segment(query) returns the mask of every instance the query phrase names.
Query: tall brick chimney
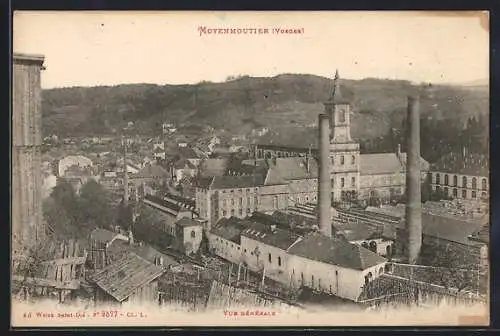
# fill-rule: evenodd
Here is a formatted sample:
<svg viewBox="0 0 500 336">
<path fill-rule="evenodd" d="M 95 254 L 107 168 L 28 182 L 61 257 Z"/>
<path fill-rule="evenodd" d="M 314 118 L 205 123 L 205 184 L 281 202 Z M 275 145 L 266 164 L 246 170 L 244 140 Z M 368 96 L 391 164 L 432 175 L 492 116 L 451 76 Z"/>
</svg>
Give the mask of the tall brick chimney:
<svg viewBox="0 0 500 336">
<path fill-rule="evenodd" d="M 408 99 L 408 105 L 407 118 L 408 122 L 407 135 L 407 156 L 406 179 L 406 189 L 407 199 L 405 216 L 406 222 L 406 230 L 408 237 L 406 250 L 409 264 L 415 264 L 420 254 L 422 242 L 422 222 L 421 213 L 420 154 L 420 127 L 419 98 L 411 96 Z"/>
<path fill-rule="evenodd" d="M 319 114 L 319 150 L 318 185 L 319 183 L 318 192 L 318 223 L 320 231 L 326 236 L 331 237 L 331 199 L 330 180 L 329 165 L 330 125 L 329 116 L 325 114 Z"/>
</svg>

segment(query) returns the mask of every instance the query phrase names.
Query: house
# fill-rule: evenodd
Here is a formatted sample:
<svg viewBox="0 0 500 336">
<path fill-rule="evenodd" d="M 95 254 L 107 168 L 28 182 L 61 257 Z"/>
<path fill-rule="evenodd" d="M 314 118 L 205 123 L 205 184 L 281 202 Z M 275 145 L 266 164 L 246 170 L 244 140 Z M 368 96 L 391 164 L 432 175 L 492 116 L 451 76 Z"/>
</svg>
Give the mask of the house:
<svg viewBox="0 0 500 336">
<path fill-rule="evenodd" d="M 96 289 L 95 294 L 95 305 L 118 305 L 123 307 L 124 303 L 131 306 L 147 303 L 154 304 L 158 302 L 158 278 L 164 274 L 166 269 L 158 265 L 153 264 L 134 253 L 130 252 L 121 258 L 94 274 L 91 279 Z"/>
<path fill-rule="evenodd" d="M 58 176 L 63 176 L 67 168 L 75 165 L 81 168 L 90 167 L 93 165 L 92 161 L 88 158 L 84 156 L 80 155 L 71 155 L 66 157 L 65 157 L 59 161 L 58 166 Z"/>
<path fill-rule="evenodd" d="M 175 223 L 175 229 L 176 231 L 175 236 L 174 249 L 178 250 L 186 255 L 196 254 L 200 247 L 203 235 L 203 228 L 204 226 L 202 221 L 186 217 L 183 217 Z"/>
<path fill-rule="evenodd" d="M 127 242 L 129 241 L 129 237 L 122 234 L 118 232 L 115 232 L 100 228 L 96 228 L 90 233 L 89 237 L 89 241 L 90 251 L 88 257 L 95 269 L 100 269 L 107 265 L 107 250 L 114 241 L 119 240 Z"/>
<path fill-rule="evenodd" d="M 176 266 L 180 264 L 173 258 L 158 251 L 149 245 L 141 242 L 131 244 L 130 242 L 122 240 L 114 240 L 109 246 L 107 250 L 108 257 L 112 263 L 118 260 L 123 257 L 126 253 L 132 252 L 143 258 L 148 261 L 158 266 L 164 267 L 168 269 Z"/>
<path fill-rule="evenodd" d="M 190 176 L 188 177 L 193 177 L 197 175 L 198 170 L 196 166 L 190 161 L 187 159 L 180 159 L 180 160 L 176 162 L 173 166 L 173 174 L 172 178 L 176 180 L 176 181 L 180 181 L 185 177 Z"/>
<path fill-rule="evenodd" d="M 147 212 L 156 217 L 155 222 L 159 229 L 169 235 L 175 237 L 177 232 L 176 229 L 176 222 L 184 217 L 193 219 L 197 216 L 195 209 L 160 197 L 151 195 L 146 195 L 143 200 L 144 207 L 143 211 Z"/>
<path fill-rule="evenodd" d="M 242 260 L 241 239 L 241 235 L 243 231 L 253 223 L 246 220 L 235 217 L 231 217 L 229 218 L 221 218 L 218 222 L 213 225 L 208 234 L 209 247 L 211 252 L 218 256 L 235 264 L 239 264 Z"/>
</svg>

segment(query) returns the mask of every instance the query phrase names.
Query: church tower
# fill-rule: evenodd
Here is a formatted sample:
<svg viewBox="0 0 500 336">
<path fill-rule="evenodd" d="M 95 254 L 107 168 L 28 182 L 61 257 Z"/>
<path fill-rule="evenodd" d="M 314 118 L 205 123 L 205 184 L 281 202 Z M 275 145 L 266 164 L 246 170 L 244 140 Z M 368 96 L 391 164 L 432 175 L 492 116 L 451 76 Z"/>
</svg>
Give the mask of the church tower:
<svg viewBox="0 0 500 336">
<path fill-rule="evenodd" d="M 340 88 L 340 77 L 337 69 L 334 77 L 333 88 L 328 99 L 324 104 L 325 108 L 325 113 L 330 117 L 330 157 L 331 161 L 330 168 L 330 176 L 333 201 L 341 201 L 356 198 L 359 193 L 359 144 L 352 140 L 350 132 L 350 120 L 351 106 L 350 101 L 343 97 Z"/>
</svg>

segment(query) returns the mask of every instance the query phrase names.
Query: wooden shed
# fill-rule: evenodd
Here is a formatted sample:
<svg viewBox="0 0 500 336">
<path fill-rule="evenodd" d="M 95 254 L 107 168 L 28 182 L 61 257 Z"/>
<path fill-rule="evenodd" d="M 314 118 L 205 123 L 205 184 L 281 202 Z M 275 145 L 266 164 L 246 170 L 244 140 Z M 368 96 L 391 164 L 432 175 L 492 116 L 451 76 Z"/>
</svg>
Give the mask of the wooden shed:
<svg viewBox="0 0 500 336">
<path fill-rule="evenodd" d="M 158 302 L 158 279 L 166 270 L 162 267 L 152 263 L 134 253 L 130 252 L 93 275 L 91 282 L 96 285 L 95 298 L 95 302 L 96 306 L 103 305 L 121 305 L 127 303 Z"/>
</svg>

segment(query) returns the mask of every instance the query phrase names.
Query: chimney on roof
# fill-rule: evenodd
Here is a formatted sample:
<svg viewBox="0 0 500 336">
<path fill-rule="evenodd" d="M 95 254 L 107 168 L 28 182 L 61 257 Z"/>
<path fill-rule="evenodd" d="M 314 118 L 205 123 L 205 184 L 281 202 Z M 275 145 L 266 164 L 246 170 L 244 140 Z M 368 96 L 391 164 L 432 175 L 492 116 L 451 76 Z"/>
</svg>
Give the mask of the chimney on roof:
<svg viewBox="0 0 500 336">
<path fill-rule="evenodd" d="M 326 114 L 319 114 L 319 160 L 318 185 L 319 183 L 318 192 L 318 222 L 319 228 L 325 236 L 331 237 L 331 195 L 330 184 L 329 161 L 330 150 L 329 146 L 330 142 L 330 125 L 329 116 Z"/>
<path fill-rule="evenodd" d="M 406 229 L 408 237 L 407 242 L 408 263 L 412 265 L 416 263 L 420 253 L 422 242 L 421 199 L 420 170 L 420 138 L 419 99 L 416 97 L 408 97 L 408 116 L 407 141 L 408 147 L 407 151 L 406 190 L 408 200 L 405 213 L 406 221 Z"/>
</svg>

